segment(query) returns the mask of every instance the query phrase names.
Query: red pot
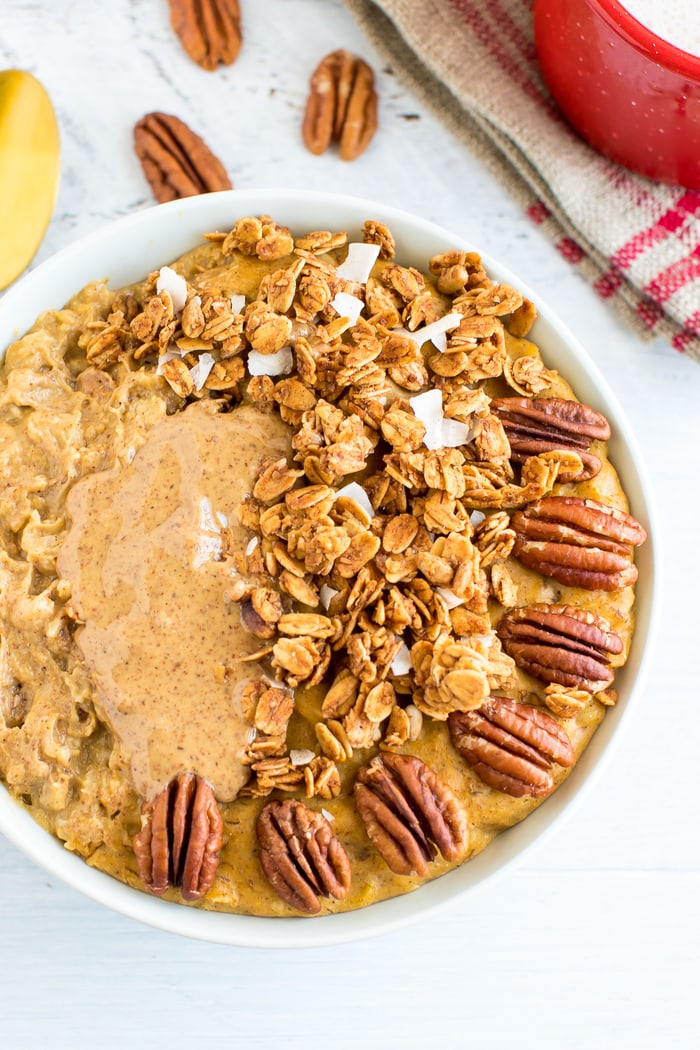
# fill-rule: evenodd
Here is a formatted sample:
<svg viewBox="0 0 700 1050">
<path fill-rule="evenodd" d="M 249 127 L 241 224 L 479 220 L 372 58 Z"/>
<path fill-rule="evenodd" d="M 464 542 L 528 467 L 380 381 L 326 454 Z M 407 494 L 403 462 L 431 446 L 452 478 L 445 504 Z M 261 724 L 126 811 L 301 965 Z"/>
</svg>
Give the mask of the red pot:
<svg viewBox="0 0 700 1050">
<path fill-rule="evenodd" d="M 534 0 L 534 30 L 539 63 L 550 91 L 567 119 L 593 147 L 617 162 L 650 178 L 700 189 L 700 59 L 664 41 L 638 22 L 615 0 Z"/>
</svg>

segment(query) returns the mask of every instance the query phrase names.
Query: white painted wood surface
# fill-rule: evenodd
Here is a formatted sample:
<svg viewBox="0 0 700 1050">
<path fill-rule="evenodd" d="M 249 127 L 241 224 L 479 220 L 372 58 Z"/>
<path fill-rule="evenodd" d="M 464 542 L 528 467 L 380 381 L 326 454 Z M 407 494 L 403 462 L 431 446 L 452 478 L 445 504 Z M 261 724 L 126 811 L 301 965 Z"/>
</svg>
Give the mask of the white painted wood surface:
<svg viewBox="0 0 700 1050">
<path fill-rule="evenodd" d="M 658 648 L 638 714 L 612 765 L 570 821 L 514 871 L 493 885 L 402 931 L 345 947 L 285 952 L 242 950 L 181 940 L 110 913 L 50 879 L 4 840 L 0 840 L 0 1046 L 9 1050 L 199 1046 L 215 1038 L 223 1045 L 368 1047 L 617 1048 L 687 1048 L 700 1046 L 696 1005 L 700 925 L 700 857 L 698 807 L 698 523 L 700 519 L 700 368 L 659 342 L 643 345 L 623 327 L 474 159 L 403 90 L 389 69 L 380 70 L 381 130 L 366 156 L 347 166 L 331 155 L 314 159 L 300 146 L 299 127 L 308 74 L 322 54 L 341 45 L 374 59 L 340 0 L 244 0 L 245 48 L 236 66 L 211 75 L 190 64 L 169 29 L 166 0 L 115 0 L 107 5 L 75 0 L 2 0 L 0 67 L 27 68 L 43 80 L 58 108 L 63 146 L 63 176 L 57 207 L 40 259 L 111 219 L 152 203 L 131 147 L 131 127 L 147 110 L 175 112 L 201 133 L 228 166 L 237 187 L 301 186 L 344 191 L 396 204 L 454 229 L 503 261 L 537 289 L 581 339 L 617 393 L 642 445 L 660 505 L 665 547 L 665 606 Z"/>
</svg>

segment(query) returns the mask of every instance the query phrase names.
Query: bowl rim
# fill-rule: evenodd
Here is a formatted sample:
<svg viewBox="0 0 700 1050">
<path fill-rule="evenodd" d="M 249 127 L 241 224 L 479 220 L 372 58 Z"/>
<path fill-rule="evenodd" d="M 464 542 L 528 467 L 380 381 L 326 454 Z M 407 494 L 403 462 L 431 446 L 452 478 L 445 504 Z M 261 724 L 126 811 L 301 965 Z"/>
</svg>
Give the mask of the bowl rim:
<svg viewBox="0 0 700 1050">
<path fill-rule="evenodd" d="M 630 723 L 648 673 L 660 617 L 661 545 L 657 511 L 643 456 L 619 402 L 577 338 L 528 284 L 463 236 L 406 211 L 375 201 L 337 193 L 276 188 L 225 191 L 159 205 L 124 216 L 72 243 L 28 273 L 0 298 L 0 354 L 36 320 L 35 292 L 45 309 L 59 308 L 95 275 L 94 269 L 87 278 L 80 272 L 93 266 L 92 256 L 110 258 L 116 271 L 125 264 L 135 276 L 147 272 L 150 267 L 129 257 L 126 264 L 117 251 L 119 244 L 140 233 L 142 255 L 160 259 L 159 266 L 201 242 L 202 233 L 247 214 L 272 214 L 277 221 L 309 228 L 360 226 L 367 217 L 388 224 L 399 243 L 409 238 L 412 250 L 431 253 L 451 247 L 478 251 L 491 278 L 513 284 L 537 305 L 539 315 L 532 336 L 546 357 L 564 355 L 567 376 L 579 396 L 604 410 L 613 424 L 612 455 L 636 515 L 646 527 L 649 537 L 638 560 L 646 591 L 636 597 L 636 630 L 624 675 L 624 703 L 610 710 L 574 769 L 553 795 L 520 823 L 499 836 L 474 859 L 412 892 L 353 911 L 313 918 L 269 918 L 199 910 L 152 897 L 93 868 L 46 832 L 0 785 L 0 831 L 31 859 L 78 891 L 117 912 L 166 931 L 198 939 L 240 947 L 300 948 L 344 943 L 382 933 L 409 924 L 506 874 L 571 815 L 603 774 Z M 431 249 L 412 247 L 422 242 L 432 245 Z M 174 253 L 164 246 L 179 241 Z M 113 286 L 128 283 L 115 277 Z"/>
<path fill-rule="evenodd" d="M 620 0 L 584 0 L 592 8 L 598 10 L 607 23 L 641 55 L 683 77 L 700 81 L 700 56 L 694 55 L 658 35 L 637 19 Z"/>
</svg>

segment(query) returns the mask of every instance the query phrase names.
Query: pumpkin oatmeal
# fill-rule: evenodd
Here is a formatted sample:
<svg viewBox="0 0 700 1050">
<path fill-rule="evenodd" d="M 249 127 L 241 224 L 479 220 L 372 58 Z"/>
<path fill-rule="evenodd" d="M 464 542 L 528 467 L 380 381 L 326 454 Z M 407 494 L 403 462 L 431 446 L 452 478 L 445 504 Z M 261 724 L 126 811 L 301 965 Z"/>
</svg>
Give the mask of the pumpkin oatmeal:
<svg viewBox="0 0 700 1050">
<path fill-rule="evenodd" d="M 633 631 L 634 549 L 645 539 L 607 455 L 608 422 L 581 401 L 528 338 L 536 308 L 514 288 L 490 281 L 477 253 L 447 249 L 416 270 L 397 261 L 391 230 L 369 219 L 355 240 L 338 231 L 291 232 L 267 216 L 250 216 L 125 291 L 91 283 L 62 310 L 46 313 L 6 353 L 0 380 L 0 773 L 10 794 L 44 827 L 88 863 L 139 889 L 214 910 L 273 916 L 310 915 L 357 908 L 408 891 L 467 861 L 548 797 L 568 774 L 616 697 L 613 673 L 626 661 Z"/>
</svg>

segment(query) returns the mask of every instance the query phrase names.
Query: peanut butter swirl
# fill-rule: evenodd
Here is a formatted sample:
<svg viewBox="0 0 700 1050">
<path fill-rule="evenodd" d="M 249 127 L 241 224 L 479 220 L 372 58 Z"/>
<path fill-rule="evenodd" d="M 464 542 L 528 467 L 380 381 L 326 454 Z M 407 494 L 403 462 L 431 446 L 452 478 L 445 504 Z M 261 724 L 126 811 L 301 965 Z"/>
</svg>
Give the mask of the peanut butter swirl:
<svg viewBox="0 0 700 1050">
<path fill-rule="evenodd" d="M 76 638 L 96 685 L 98 702 L 129 763 L 136 792 L 150 799 L 179 773 L 193 771 L 210 781 L 220 801 L 233 800 L 249 775 L 241 760 L 250 728 L 241 711 L 236 686 L 262 669 L 235 659 L 256 649 L 258 641 L 240 628 L 239 607 L 226 599 L 236 573 L 231 558 L 222 558 L 222 529 L 227 528 L 227 545 L 232 555 L 243 554 L 250 535 L 238 524 L 237 509 L 252 486 L 252 475 L 265 455 L 283 456 L 289 446 L 285 424 L 246 405 L 227 415 L 217 415 L 200 403 L 155 425 L 130 465 L 87 477 L 75 486 L 67 504 L 73 525 L 59 557 L 59 572 L 71 582 L 73 606 L 82 622 Z M 222 682 L 214 670 L 221 665 L 239 667 Z"/>
</svg>

